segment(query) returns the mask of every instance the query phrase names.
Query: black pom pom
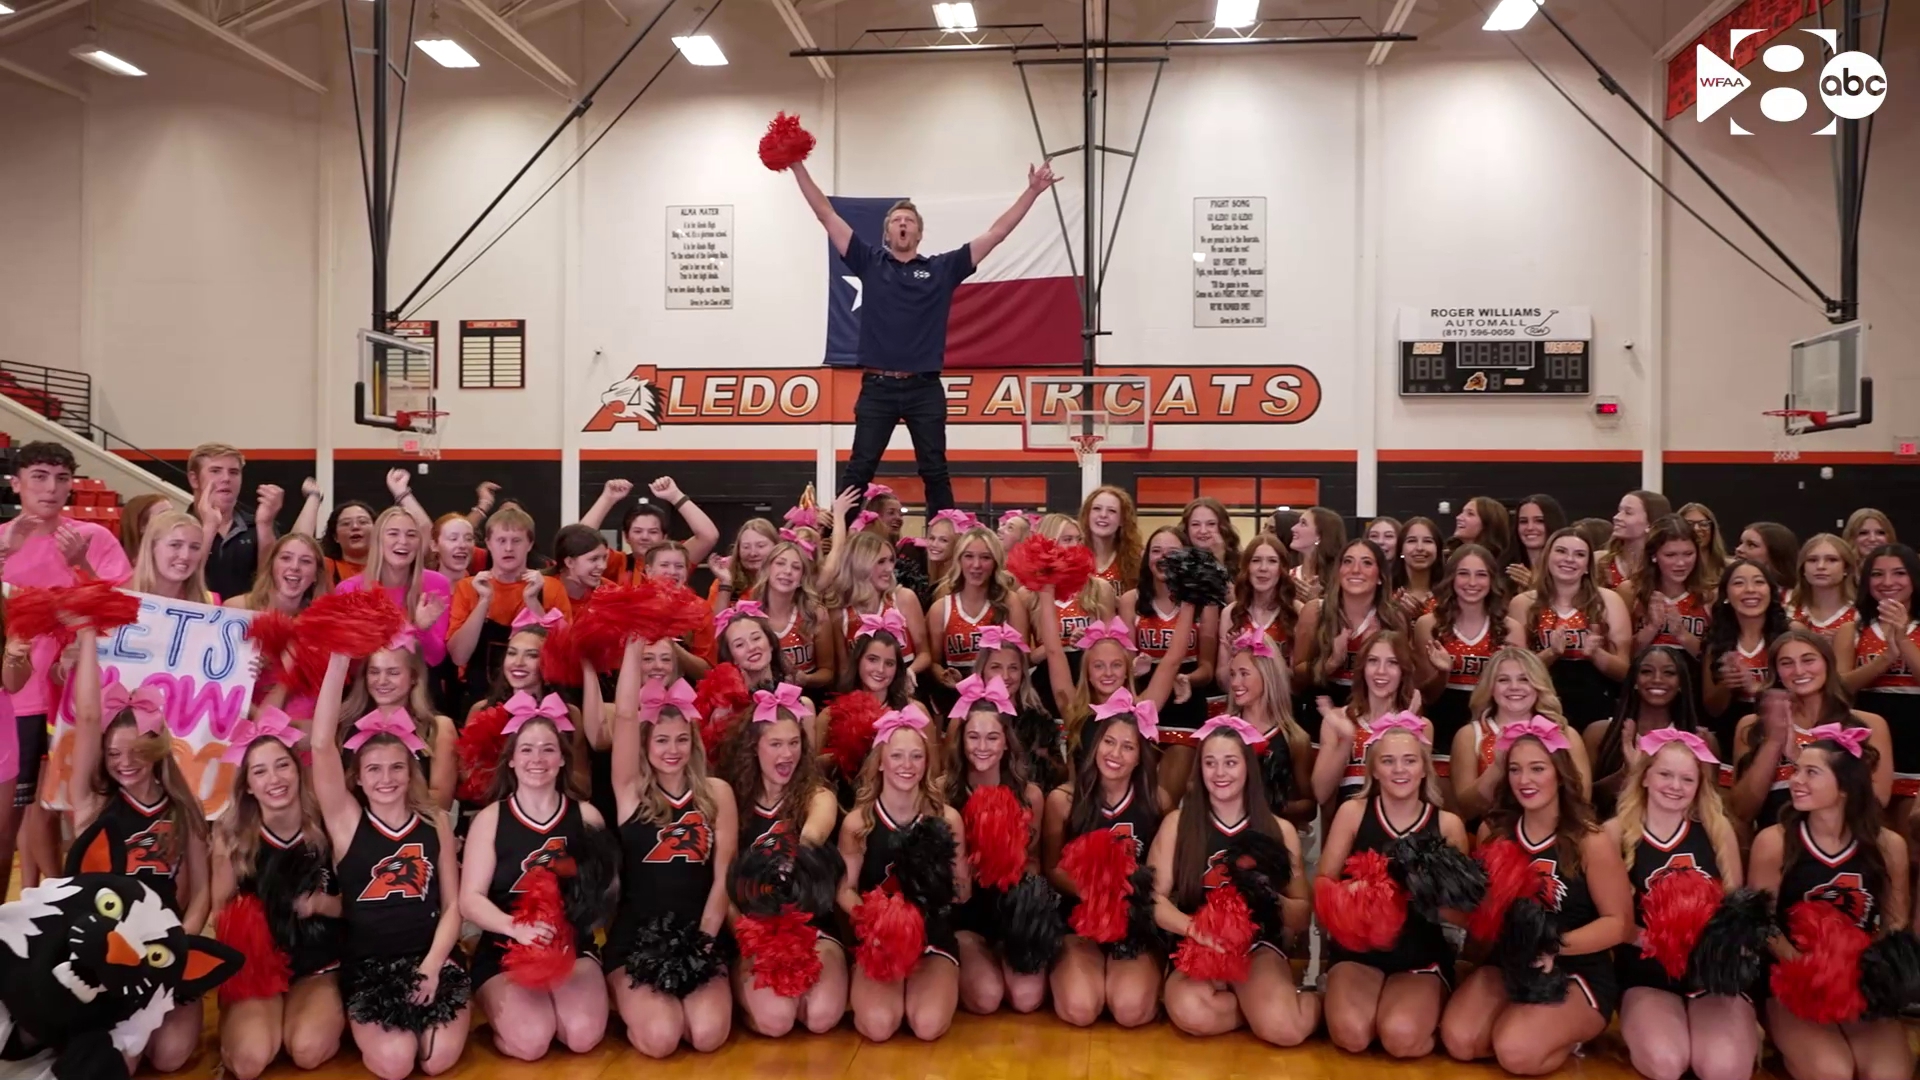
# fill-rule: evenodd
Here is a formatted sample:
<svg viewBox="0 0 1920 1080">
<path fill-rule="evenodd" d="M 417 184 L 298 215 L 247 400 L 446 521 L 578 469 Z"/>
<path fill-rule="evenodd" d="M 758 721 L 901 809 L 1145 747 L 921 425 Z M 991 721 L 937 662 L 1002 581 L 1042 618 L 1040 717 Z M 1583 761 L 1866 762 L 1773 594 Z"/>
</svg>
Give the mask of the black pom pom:
<svg viewBox="0 0 1920 1080">
<path fill-rule="evenodd" d="M 1062 758 L 1059 729 L 1053 718 L 1044 711 L 1023 709 L 1017 714 L 1013 725 L 1015 733 L 1028 755 L 1030 778 L 1044 791 L 1049 791 L 1067 781 L 1067 771 Z"/>
<path fill-rule="evenodd" d="M 261 898 L 275 942 L 289 954 L 329 943 L 334 940 L 340 923 L 335 919 L 302 917 L 295 912 L 295 905 L 301 896 L 326 889 L 328 872 L 322 852 L 309 844 L 299 843 L 287 848 L 272 848 L 261 862 L 253 891 Z"/>
<path fill-rule="evenodd" d="M 790 876 L 792 887 L 792 902 L 800 909 L 814 915 L 827 915 L 835 910 L 840 887 L 845 877 L 846 865 L 838 850 L 830 846 L 802 844 L 794 858 Z"/>
<path fill-rule="evenodd" d="M 421 1033 L 448 1023 L 466 1006 L 472 989 L 468 973 L 456 964 L 448 963 L 441 969 L 435 999 L 426 1006 L 414 1004 L 410 997 L 425 977 L 418 969 L 422 956 L 374 957 L 355 962 L 345 974 L 345 981 L 351 988 L 346 1000 L 347 1013 L 355 1022 L 379 1025 L 389 1030 Z"/>
<path fill-rule="evenodd" d="M 1119 941 L 1103 946 L 1104 953 L 1109 959 L 1128 960 L 1152 952 L 1167 953 L 1166 943 L 1154 918 L 1154 879 L 1152 866 L 1143 861 L 1128 879 L 1132 889 L 1128 898 L 1129 910 L 1126 936 Z"/>
<path fill-rule="evenodd" d="M 1392 876 L 1408 891 L 1409 909 L 1432 921 L 1439 921 L 1442 909 L 1464 912 L 1477 906 L 1487 889 L 1486 874 L 1480 863 L 1449 844 L 1437 830 L 1417 832 L 1392 841 L 1385 851 Z"/>
<path fill-rule="evenodd" d="M 696 923 L 669 914 L 651 920 L 640 927 L 621 962 L 626 969 L 632 986 L 650 986 L 662 993 L 683 998 L 723 971 L 724 963 L 714 937 L 704 932 Z"/>
<path fill-rule="evenodd" d="M 1564 999 L 1570 979 L 1566 972 L 1557 965 L 1550 971 L 1542 971 L 1537 962 L 1543 956 L 1557 955 L 1562 944 L 1553 914 L 1537 901 L 1522 898 L 1509 905 L 1502 934 L 1489 958 L 1501 970 L 1509 997 L 1514 1004 L 1556 1004 Z"/>
<path fill-rule="evenodd" d="M 894 565 L 894 576 L 896 584 L 909 590 L 919 599 L 923 611 L 930 608 L 934 595 L 934 585 L 929 576 L 925 549 L 909 545 L 902 545 Z"/>
<path fill-rule="evenodd" d="M 589 935 L 608 926 L 618 902 L 620 849 L 617 834 L 611 829 L 588 827 L 568 844 L 574 873 L 559 877 L 559 886 L 568 920 L 580 931 Z"/>
<path fill-rule="evenodd" d="M 1768 940 L 1774 930 L 1772 916 L 1773 896 L 1765 891 L 1742 887 L 1728 894 L 1708 921 L 1690 956 L 1690 977 L 1693 984 L 1706 994 L 1732 996 L 1750 992 L 1760 980 L 1771 958 Z"/>
<path fill-rule="evenodd" d="M 1283 733 L 1277 730 L 1257 750 L 1256 757 L 1261 767 L 1263 784 L 1269 806 L 1277 814 L 1293 796 L 1294 780 L 1291 765 L 1291 749 Z"/>
<path fill-rule="evenodd" d="M 1920 1002 L 1920 942 L 1910 930 L 1889 934 L 1869 946 L 1860 957 L 1861 991 L 1868 1005 L 1862 1019 L 1890 1019 L 1899 1017 L 1906 1008 Z"/>
<path fill-rule="evenodd" d="M 1036 974 L 1046 971 L 1056 956 L 1067 930 L 1061 914 L 1059 894 L 1043 876 L 1028 872 L 1001 898 L 998 909 L 1002 952 L 1008 966 L 1019 974 Z"/>
<path fill-rule="evenodd" d="M 946 917 L 954 899 L 954 866 L 957 844 L 951 829 L 942 816 L 926 814 L 900 833 L 894 847 L 893 874 L 907 900 L 919 908 L 929 925 Z"/>
<path fill-rule="evenodd" d="M 1248 829 L 1230 840 L 1225 853 L 1225 861 L 1231 881 L 1246 902 L 1263 940 L 1279 941 L 1283 933 L 1280 899 L 1290 880 L 1291 864 L 1289 852 L 1281 839 Z"/>
<path fill-rule="evenodd" d="M 1186 547 L 1165 555 L 1160 564 L 1171 598 L 1178 603 L 1192 603 L 1196 608 L 1225 606 L 1230 596 L 1230 582 L 1227 569 L 1206 549 Z"/>
<path fill-rule="evenodd" d="M 791 908 L 817 915 L 826 913 L 834 907 L 845 864 L 836 849 L 802 844 L 797 854 L 748 845 L 734 862 L 729 882 L 729 895 L 742 914 L 763 918 L 778 915 Z"/>
</svg>

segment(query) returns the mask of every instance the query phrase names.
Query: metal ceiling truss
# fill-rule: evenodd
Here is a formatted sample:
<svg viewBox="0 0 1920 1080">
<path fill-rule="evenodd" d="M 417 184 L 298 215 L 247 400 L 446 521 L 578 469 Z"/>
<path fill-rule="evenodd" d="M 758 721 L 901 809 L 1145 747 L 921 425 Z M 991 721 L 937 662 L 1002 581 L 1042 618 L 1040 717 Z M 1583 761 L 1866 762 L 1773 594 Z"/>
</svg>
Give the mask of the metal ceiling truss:
<svg viewBox="0 0 1920 1080">
<path fill-rule="evenodd" d="M 835 49 L 799 48 L 788 55 L 802 58 L 1054 51 L 1157 50 L 1180 47 L 1210 47 L 1375 44 L 1418 40 L 1414 35 L 1374 30 L 1362 17 L 1346 16 L 1263 20 L 1245 29 L 1219 29 L 1209 21 L 1177 21 L 1162 39 L 1120 40 L 1088 35 L 1084 41 L 1062 41 L 1042 24 L 988 24 L 971 31 L 949 30 L 936 27 L 879 28 L 862 32 L 850 46 Z"/>
</svg>

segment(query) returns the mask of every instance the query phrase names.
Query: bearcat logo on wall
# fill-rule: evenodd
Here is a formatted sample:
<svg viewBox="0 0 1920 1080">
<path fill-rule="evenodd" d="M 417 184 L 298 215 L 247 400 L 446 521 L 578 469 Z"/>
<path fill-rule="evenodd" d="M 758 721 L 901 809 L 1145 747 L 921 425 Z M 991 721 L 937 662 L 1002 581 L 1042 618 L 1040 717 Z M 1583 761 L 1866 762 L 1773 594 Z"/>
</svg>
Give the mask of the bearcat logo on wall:
<svg viewBox="0 0 1920 1080">
<path fill-rule="evenodd" d="M 647 431 L 669 424 L 702 425 L 851 423 L 861 377 L 859 370 L 808 369 L 664 369 L 639 365 L 600 394 L 600 407 L 582 430 L 591 434 L 630 428 Z M 1150 401 L 1130 387 L 1106 385 L 1099 407 L 1119 418 L 1149 410 L 1154 424 L 1301 423 L 1316 414 L 1322 395 L 1316 376 L 1302 366 L 1154 367 L 1101 369 L 1101 374 L 1150 377 Z M 974 371 L 943 375 L 950 423 L 1018 425 L 1027 409 L 1025 380 L 1036 372 Z"/>
</svg>

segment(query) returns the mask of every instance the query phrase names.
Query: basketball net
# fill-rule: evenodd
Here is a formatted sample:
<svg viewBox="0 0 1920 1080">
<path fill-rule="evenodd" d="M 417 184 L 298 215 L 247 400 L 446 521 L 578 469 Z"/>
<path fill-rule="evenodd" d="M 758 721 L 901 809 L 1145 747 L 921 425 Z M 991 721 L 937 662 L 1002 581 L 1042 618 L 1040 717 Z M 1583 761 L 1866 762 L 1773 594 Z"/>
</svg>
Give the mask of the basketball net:
<svg viewBox="0 0 1920 1080">
<path fill-rule="evenodd" d="M 1101 444 L 1105 439 L 1104 435 L 1088 433 L 1068 436 L 1074 445 L 1077 462 L 1083 466 L 1097 456 Z"/>
<path fill-rule="evenodd" d="M 414 412 L 399 410 L 395 415 L 400 453 L 405 456 L 414 457 L 424 460 L 439 460 L 441 456 L 441 422 L 448 414 L 443 411 L 426 411 Z"/>
<path fill-rule="evenodd" d="M 1795 433 L 1787 429 L 1788 422 L 1797 419 L 1805 419 L 1815 425 L 1824 424 L 1828 415 L 1823 411 L 1792 408 L 1763 410 L 1763 415 L 1781 420 L 1781 427 L 1773 433 L 1773 461 L 1777 463 L 1799 461 L 1801 451 L 1794 445 Z"/>
</svg>

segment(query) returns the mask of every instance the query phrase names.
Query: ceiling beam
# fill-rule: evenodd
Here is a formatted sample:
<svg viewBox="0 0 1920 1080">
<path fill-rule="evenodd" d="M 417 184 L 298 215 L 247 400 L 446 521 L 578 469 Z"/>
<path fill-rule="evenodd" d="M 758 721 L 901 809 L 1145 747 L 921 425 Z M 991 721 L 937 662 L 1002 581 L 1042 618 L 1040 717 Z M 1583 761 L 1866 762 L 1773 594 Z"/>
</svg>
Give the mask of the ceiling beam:
<svg viewBox="0 0 1920 1080">
<path fill-rule="evenodd" d="M 47 88 L 74 98 L 84 103 L 89 100 L 88 95 L 84 92 L 26 66 L 0 57 L 0 70 L 7 71 Z"/>
<path fill-rule="evenodd" d="M 576 86 L 576 81 L 561 67 L 542 52 L 517 30 L 481 0 L 464 0 L 465 5 L 490 28 L 513 45 L 556 80 L 569 88 Z"/>
<path fill-rule="evenodd" d="M 253 34 L 329 2 L 329 0 L 300 0 L 297 3 L 247 21 L 239 30 L 244 34 Z"/>
<path fill-rule="evenodd" d="M 326 94 L 326 87 L 263 49 L 178 0 L 147 0 L 153 5 L 176 15 L 222 40 L 315 93 Z"/>
<path fill-rule="evenodd" d="M 791 0 L 770 0 L 797 45 L 804 50 L 817 50 L 817 44 Z M 821 79 L 831 80 L 834 76 L 832 68 L 823 57 L 809 55 L 808 60 L 816 73 Z"/>
<path fill-rule="evenodd" d="M 48 20 L 85 5 L 89 0 L 57 0 L 51 3 L 44 3 L 28 11 L 20 13 L 0 23 L 0 38 L 6 38 L 20 33 L 41 22 Z"/>
<path fill-rule="evenodd" d="M 529 4 L 521 4 L 515 10 L 516 16 L 513 22 L 519 26 L 530 26 L 577 4 L 581 0 L 557 0 L 530 12 L 524 11 Z"/>
</svg>

